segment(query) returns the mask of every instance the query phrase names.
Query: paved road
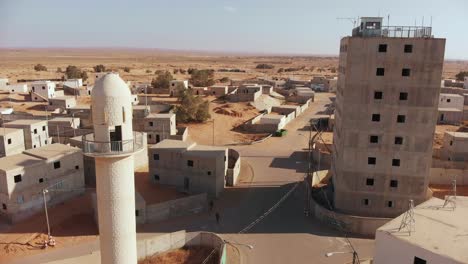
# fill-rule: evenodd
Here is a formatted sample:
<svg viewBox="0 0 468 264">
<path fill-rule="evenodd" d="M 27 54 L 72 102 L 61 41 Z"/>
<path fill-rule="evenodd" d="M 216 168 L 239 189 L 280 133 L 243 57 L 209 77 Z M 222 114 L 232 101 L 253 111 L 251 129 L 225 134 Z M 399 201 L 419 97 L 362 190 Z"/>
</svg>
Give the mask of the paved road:
<svg viewBox="0 0 468 264">
<path fill-rule="evenodd" d="M 253 249 L 240 245 L 236 245 L 240 252 L 242 263 L 251 263 L 255 264 L 268 263 L 351 263 L 351 254 L 336 255 L 329 258 L 325 257 L 325 253 L 336 251 L 349 251 L 347 244 L 340 233 L 318 222 L 312 217 L 304 217 L 304 187 L 301 183 L 288 198 L 270 214 L 245 234 L 237 233 L 264 213 L 286 194 L 299 181 L 303 180 L 305 168 L 305 156 L 303 152 L 307 146 L 308 132 L 305 128 L 311 116 L 323 110 L 328 103 L 330 94 L 317 94 L 316 100 L 308 110 L 288 125 L 288 136 L 281 138 L 271 138 L 259 144 L 234 147 L 242 154 L 242 162 L 251 168 L 254 174 L 251 182 L 227 189 L 215 203 L 215 210 L 221 214 L 221 223 L 217 225 L 213 212 L 194 216 L 182 217 L 165 222 L 145 226 L 143 231 L 148 233 L 161 232 L 169 232 L 184 229 L 188 231 L 210 231 L 219 233 L 228 241 L 252 245 Z M 351 238 L 352 242 L 359 254 L 360 258 L 369 258 L 373 254 L 374 240 Z M 99 259 L 94 256 L 88 256 L 88 263 L 92 263 L 91 259 Z M 91 250 L 82 245 L 80 250 Z M 69 254 L 65 250 L 61 255 Z M 138 236 L 145 236 L 143 232 Z"/>
<path fill-rule="evenodd" d="M 191 231 L 203 230 L 217 232 L 230 241 L 249 244 L 255 247 L 251 250 L 244 246 L 237 246 L 242 254 L 242 263 L 348 263 L 351 259 L 351 255 L 344 254 L 326 258 L 325 253 L 335 251 L 349 251 L 347 244 L 340 233 L 318 222 L 312 217 L 307 217 L 303 215 L 304 205 L 305 189 L 302 184 L 274 211 L 255 226 L 246 234 L 236 234 L 264 213 L 272 206 L 299 181 L 303 179 L 306 165 L 304 160 L 305 156 L 304 151 L 308 143 L 308 131 L 306 126 L 310 118 L 315 114 L 324 110 L 326 104 L 330 103 L 329 94 L 318 94 L 316 100 L 308 110 L 288 125 L 288 136 L 281 138 L 271 138 L 259 144 L 233 147 L 240 151 L 243 162 L 251 166 L 255 176 L 250 184 L 245 184 L 226 190 L 216 204 L 215 210 L 221 213 L 221 224 L 217 225 L 213 214 L 205 214 L 195 217 L 187 217 L 168 222 L 156 224 L 148 229 L 149 231 L 166 232 L 184 229 Z M 374 243 L 371 239 L 351 239 L 361 258 L 368 258 L 372 256 Z"/>
</svg>

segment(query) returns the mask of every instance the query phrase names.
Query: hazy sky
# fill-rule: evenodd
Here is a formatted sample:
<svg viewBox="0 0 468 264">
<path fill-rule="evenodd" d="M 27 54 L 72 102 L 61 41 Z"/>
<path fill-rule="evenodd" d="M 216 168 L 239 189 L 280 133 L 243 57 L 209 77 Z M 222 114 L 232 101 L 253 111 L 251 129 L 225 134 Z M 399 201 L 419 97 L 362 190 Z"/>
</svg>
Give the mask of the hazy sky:
<svg viewBox="0 0 468 264">
<path fill-rule="evenodd" d="M 371 0 L 237 0 L 233 1 L 213 0 L 132 0 L 126 1 L 112 0 L 0 0 L 0 47 L 123 47 L 218 51 L 293 54 L 337 54 L 339 49 L 339 38 L 350 34 L 353 26 L 352 22 L 347 20 L 337 20 L 337 17 L 384 16 L 390 15 L 390 25 L 421 25 L 424 15 L 425 25 L 429 25 L 432 16 L 433 32 L 436 37 L 447 38 L 446 59 L 468 59 L 468 0 L 389 0 L 385 1 Z"/>
</svg>

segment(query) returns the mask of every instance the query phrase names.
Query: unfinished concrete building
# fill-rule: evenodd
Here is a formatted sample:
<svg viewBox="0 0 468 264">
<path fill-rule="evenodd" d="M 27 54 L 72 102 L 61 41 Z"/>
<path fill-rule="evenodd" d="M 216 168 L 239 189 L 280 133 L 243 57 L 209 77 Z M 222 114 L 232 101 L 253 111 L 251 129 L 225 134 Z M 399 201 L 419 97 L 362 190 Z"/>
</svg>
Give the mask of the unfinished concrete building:
<svg viewBox="0 0 468 264">
<path fill-rule="evenodd" d="M 42 190 L 46 188 L 50 191 L 46 195 L 47 203 L 50 205 L 62 202 L 67 199 L 83 192 L 84 182 L 82 152 L 80 149 L 60 144 L 52 144 L 43 147 L 24 151 L 23 153 L 0 158 L 0 202 L 3 206 L 0 210 L 0 215 L 12 222 L 16 222 L 24 219 L 44 209 Z"/>
<path fill-rule="evenodd" d="M 23 130 L 21 129 L 9 128 L 0 128 L 0 157 L 8 156 L 11 155 L 18 154 L 25 150 L 24 137 Z"/>
<path fill-rule="evenodd" d="M 26 149 L 36 148 L 50 144 L 51 140 L 49 136 L 48 129 L 47 120 L 21 119 L 10 122 L 4 124 L 5 127 L 22 129 L 24 134 L 24 143 Z"/>
<path fill-rule="evenodd" d="M 226 182 L 226 178 L 228 174 L 229 165 L 235 166 L 236 161 L 228 162 L 228 149 L 224 147 L 205 146 L 194 143 L 175 140 L 165 140 L 148 148 L 149 170 L 149 175 L 151 182 L 170 185 L 178 187 L 181 191 L 189 193 L 207 193 L 212 196 L 217 197 L 223 190 Z M 239 172 L 239 168 L 230 177 L 235 180 Z M 241 158 L 238 154 L 237 160 Z"/>
<path fill-rule="evenodd" d="M 428 180 L 431 164 L 432 144 L 436 121 L 445 45 L 445 39 L 432 37 L 431 27 L 383 27 L 381 17 L 363 17 L 359 27 L 353 29 L 353 35 L 342 38 L 340 46 L 339 73 L 336 102 L 332 168 L 334 193 L 334 205 L 337 210 L 349 214 L 380 217 L 395 217 L 407 209 L 409 198 L 418 204 L 427 199 Z"/>
</svg>

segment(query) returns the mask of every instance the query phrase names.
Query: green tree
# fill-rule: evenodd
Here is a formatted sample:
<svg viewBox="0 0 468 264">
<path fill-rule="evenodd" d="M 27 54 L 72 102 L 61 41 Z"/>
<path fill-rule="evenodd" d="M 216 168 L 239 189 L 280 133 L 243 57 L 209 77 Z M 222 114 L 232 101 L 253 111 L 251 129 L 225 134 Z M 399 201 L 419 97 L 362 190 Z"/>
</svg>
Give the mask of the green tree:
<svg viewBox="0 0 468 264">
<path fill-rule="evenodd" d="M 181 104 L 175 108 L 176 116 L 178 122 L 186 123 L 187 122 L 204 122 L 210 118 L 209 107 L 209 102 L 204 100 L 200 97 L 194 96 L 192 90 L 189 89 L 182 93 L 181 99 Z"/>
<path fill-rule="evenodd" d="M 178 74 L 179 73 L 179 69 L 174 69 L 173 72 L 174 74 Z"/>
<path fill-rule="evenodd" d="M 455 75 L 457 81 L 463 81 L 464 79 L 464 77 L 468 77 L 468 71 L 460 71 L 459 73 Z"/>
<path fill-rule="evenodd" d="M 88 78 L 87 73 L 79 68 L 75 66 L 71 65 L 70 65 L 66 67 L 65 74 L 67 78 L 68 79 L 78 79 L 80 78 L 84 80 L 82 81 L 86 81 Z"/>
<path fill-rule="evenodd" d="M 179 72 L 182 74 L 185 74 L 187 71 L 186 70 L 181 68 L 180 70 L 179 68 Z"/>
<path fill-rule="evenodd" d="M 279 68 L 277 72 L 280 73 L 284 72 L 284 68 Z"/>
<path fill-rule="evenodd" d="M 210 69 L 206 69 L 202 70 L 196 70 L 192 71 L 190 81 L 191 84 L 196 87 L 210 86 L 214 84 L 215 83 L 214 78 L 214 70 Z"/>
<path fill-rule="evenodd" d="M 147 68 L 146 73 L 150 74 L 148 73 L 152 73 L 152 71 L 148 69 Z"/>
<path fill-rule="evenodd" d="M 130 68 L 126 66 L 126 67 L 123 68 L 124 72 L 129 73 L 131 69 Z"/>
<path fill-rule="evenodd" d="M 223 83 L 229 82 L 230 79 L 227 77 L 224 77 L 219 80 L 222 84 Z"/>
<path fill-rule="evenodd" d="M 104 72 L 106 71 L 106 67 L 104 65 L 100 64 L 98 65 L 97 65 L 93 67 L 95 73 L 96 72 Z"/>
<path fill-rule="evenodd" d="M 34 70 L 37 71 L 47 71 L 47 67 L 41 64 L 37 64 L 34 66 Z"/>
<path fill-rule="evenodd" d="M 158 88 L 165 89 L 169 88 L 170 83 L 173 79 L 173 77 L 171 73 L 167 71 L 163 72 L 160 72 L 156 78 L 152 80 L 151 84 L 153 88 Z"/>
<path fill-rule="evenodd" d="M 56 71 L 58 73 L 62 73 L 62 70 L 59 66 Z"/>
</svg>

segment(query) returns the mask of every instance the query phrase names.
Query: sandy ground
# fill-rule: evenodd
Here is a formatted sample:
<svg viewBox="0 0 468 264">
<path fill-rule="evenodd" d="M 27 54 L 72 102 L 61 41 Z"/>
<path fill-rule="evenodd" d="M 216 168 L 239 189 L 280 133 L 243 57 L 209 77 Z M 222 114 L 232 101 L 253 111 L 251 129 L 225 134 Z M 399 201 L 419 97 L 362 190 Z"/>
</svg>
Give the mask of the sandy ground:
<svg viewBox="0 0 468 264">
<path fill-rule="evenodd" d="M 146 204 L 148 205 L 162 202 L 174 199 L 185 197 L 186 195 L 178 192 L 175 188 L 167 186 L 163 186 L 158 184 L 151 183 L 148 174 L 148 167 L 140 169 L 135 172 L 135 188 L 145 200 Z"/>
<path fill-rule="evenodd" d="M 453 190 L 452 185 L 432 184 L 428 187 L 433 191 L 433 196 L 444 200 L 446 195 L 453 195 Z M 457 196 L 468 196 L 468 186 L 464 185 L 457 185 Z"/>
<path fill-rule="evenodd" d="M 207 247 L 193 247 L 189 248 L 184 248 L 172 250 L 155 256 L 148 257 L 143 260 L 138 261 L 138 264 L 194 264 L 205 263 L 204 260 L 210 255 L 212 249 Z M 212 264 L 217 263 L 219 257 L 216 253 L 211 255 L 209 261 L 208 259 L 206 263 Z"/>
<path fill-rule="evenodd" d="M 460 127 L 459 126 L 449 125 L 437 125 L 436 128 L 433 141 L 433 148 L 438 148 L 442 147 L 443 143 L 444 133 L 447 131 L 458 131 Z"/>
</svg>

